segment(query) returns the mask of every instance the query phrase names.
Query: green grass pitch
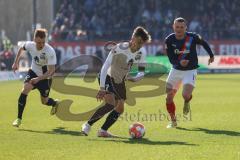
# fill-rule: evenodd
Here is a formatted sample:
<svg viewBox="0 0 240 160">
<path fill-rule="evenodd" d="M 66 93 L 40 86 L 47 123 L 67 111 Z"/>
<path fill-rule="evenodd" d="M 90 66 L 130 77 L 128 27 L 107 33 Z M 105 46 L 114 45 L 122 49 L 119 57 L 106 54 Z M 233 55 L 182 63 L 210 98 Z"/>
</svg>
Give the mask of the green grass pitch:
<svg viewBox="0 0 240 160">
<path fill-rule="evenodd" d="M 181 89 L 178 93 L 175 100 L 179 117 L 179 128 L 175 129 L 165 129 L 168 122 L 167 118 L 151 117 L 151 115 L 159 116 L 159 113 L 166 114 L 165 103 L 165 95 L 148 98 L 136 98 L 137 102 L 135 106 L 125 106 L 125 112 L 116 124 L 110 128 L 111 132 L 121 136 L 122 138 L 113 138 L 105 139 L 96 137 L 96 133 L 106 118 L 104 118 L 93 126 L 89 137 L 78 135 L 83 122 L 75 121 L 63 121 L 56 117 L 49 115 L 50 108 L 41 104 L 39 93 L 35 90 L 29 94 L 26 108 L 23 117 L 23 123 L 21 127 L 15 128 L 11 125 L 17 114 L 17 101 L 22 85 L 22 81 L 0 82 L 0 160 L 47 160 L 70 160 L 81 159 L 88 160 L 99 159 L 109 160 L 118 159 L 125 160 L 129 159 L 150 160 L 173 160 L 177 159 L 186 160 L 194 159 L 201 160 L 209 159 L 218 160 L 240 160 L 240 74 L 219 74 L 213 75 L 207 74 L 205 75 L 198 75 L 196 85 L 191 104 L 192 111 L 191 116 L 187 118 L 181 117 L 183 102 L 181 95 Z M 71 112 L 76 113 L 80 113 L 92 109 L 101 103 L 94 98 L 62 94 L 52 90 L 51 97 L 62 99 L 72 99 L 74 102 L 71 108 Z M 143 140 L 133 140 L 129 139 L 128 128 L 131 123 L 138 120 L 146 126 L 146 134 Z M 66 83 L 98 89 L 96 81 L 90 85 L 77 78 L 69 78 Z M 139 90 L 148 89 L 147 85 L 134 89 Z"/>
</svg>

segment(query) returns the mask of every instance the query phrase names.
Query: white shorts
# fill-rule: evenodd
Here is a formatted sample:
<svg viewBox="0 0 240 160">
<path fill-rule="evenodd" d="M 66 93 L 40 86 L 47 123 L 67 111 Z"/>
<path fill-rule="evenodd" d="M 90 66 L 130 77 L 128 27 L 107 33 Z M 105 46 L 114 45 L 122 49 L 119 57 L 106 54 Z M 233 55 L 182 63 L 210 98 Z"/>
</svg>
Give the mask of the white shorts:
<svg viewBox="0 0 240 160">
<path fill-rule="evenodd" d="M 191 70 L 187 70 L 185 71 L 179 70 L 172 68 L 169 73 L 167 80 L 167 88 L 175 89 L 178 90 L 182 82 L 184 84 L 182 85 L 188 84 L 193 85 L 191 86 L 195 87 L 195 82 L 197 73 L 197 69 Z"/>
</svg>

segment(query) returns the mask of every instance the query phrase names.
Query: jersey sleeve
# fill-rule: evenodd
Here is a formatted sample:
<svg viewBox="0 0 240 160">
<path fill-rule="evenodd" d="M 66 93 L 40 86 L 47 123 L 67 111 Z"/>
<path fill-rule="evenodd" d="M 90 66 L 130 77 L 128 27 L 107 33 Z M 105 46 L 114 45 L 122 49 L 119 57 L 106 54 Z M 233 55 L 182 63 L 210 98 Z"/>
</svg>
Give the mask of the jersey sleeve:
<svg viewBox="0 0 240 160">
<path fill-rule="evenodd" d="M 208 43 L 198 34 L 194 34 L 195 36 L 194 35 L 196 43 L 202 45 L 203 47 L 207 52 L 210 57 L 214 57 L 214 55 Z"/>
<path fill-rule="evenodd" d="M 114 49 L 112 49 L 109 53 L 108 57 L 107 58 L 102 67 L 100 74 L 100 87 L 105 87 L 105 83 L 107 75 L 108 68 L 110 67 L 112 62 L 113 54 Z"/>
<path fill-rule="evenodd" d="M 198 34 L 194 34 L 194 37 L 197 44 L 202 44 L 203 40 L 204 41 L 200 35 Z"/>
<path fill-rule="evenodd" d="M 56 54 L 53 48 L 50 48 L 49 50 L 48 57 L 48 61 L 47 65 L 56 65 L 56 60 L 57 62 L 56 55 Z"/>
<path fill-rule="evenodd" d="M 34 46 L 32 42 L 31 41 L 27 41 L 24 43 L 23 44 L 21 47 L 26 51 L 31 51 Z"/>
</svg>

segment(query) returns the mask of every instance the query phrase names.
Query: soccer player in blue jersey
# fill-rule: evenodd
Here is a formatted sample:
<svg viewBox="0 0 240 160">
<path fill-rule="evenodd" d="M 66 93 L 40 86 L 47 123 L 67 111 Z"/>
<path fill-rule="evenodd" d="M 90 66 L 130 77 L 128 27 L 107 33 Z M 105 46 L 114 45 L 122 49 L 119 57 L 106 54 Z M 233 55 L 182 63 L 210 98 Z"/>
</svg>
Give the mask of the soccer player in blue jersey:
<svg viewBox="0 0 240 160">
<path fill-rule="evenodd" d="M 205 50 L 206 50 L 210 57 L 208 61 L 208 65 L 214 61 L 214 55 L 210 48 L 208 43 L 198 34 L 189 32 L 187 32 L 187 27 L 185 19 L 181 17 L 174 19 L 173 28 L 174 32 L 166 37 L 165 41 L 165 45 L 167 53 L 169 60 L 172 65 L 172 67 L 168 76 L 167 81 L 166 90 L 167 94 L 166 103 L 167 110 L 171 117 L 171 121 L 166 128 L 175 128 L 177 125 L 175 113 L 175 105 L 173 99 L 179 88 L 181 83 L 183 84 L 183 89 L 182 94 L 184 101 L 183 114 L 186 115 L 190 112 L 190 102 L 192 98 L 192 93 L 195 86 L 195 82 L 197 73 L 198 63 L 198 59 L 196 49 L 196 45 L 202 45 Z"/>
</svg>

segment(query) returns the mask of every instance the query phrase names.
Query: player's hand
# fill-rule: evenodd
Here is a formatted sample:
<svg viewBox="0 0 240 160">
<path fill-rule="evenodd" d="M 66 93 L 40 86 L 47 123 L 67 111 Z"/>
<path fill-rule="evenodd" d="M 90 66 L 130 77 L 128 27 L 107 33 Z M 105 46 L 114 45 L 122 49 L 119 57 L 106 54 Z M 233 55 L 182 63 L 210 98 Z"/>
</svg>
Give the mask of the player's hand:
<svg viewBox="0 0 240 160">
<path fill-rule="evenodd" d="M 37 77 L 30 80 L 30 82 L 31 84 L 35 84 L 39 82 L 41 80 Z"/>
<path fill-rule="evenodd" d="M 133 77 L 127 77 L 127 80 L 133 82 L 139 81 Z"/>
<path fill-rule="evenodd" d="M 188 65 L 189 61 L 190 60 L 181 60 L 180 63 L 182 67 L 186 67 Z"/>
<path fill-rule="evenodd" d="M 128 77 L 127 80 L 133 82 L 137 82 L 143 79 L 143 77 Z"/>
<path fill-rule="evenodd" d="M 211 65 L 209 64 L 214 62 L 214 57 L 210 57 L 208 61 L 208 65 Z"/>
<path fill-rule="evenodd" d="M 97 100 L 98 101 L 104 100 L 103 99 L 106 93 L 106 90 L 104 90 L 100 89 L 97 94 L 96 96 Z"/>
<path fill-rule="evenodd" d="M 136 76 L 132 77 L 133 76 L 128 76 L 127 79 L 128 80 L 132 82 L 137 82 L 143 79 L 145 74 L 143 73 L 145 72 L 138 72 Z"/>
<path fill-rule="evenodd" d="M 12 69 L 14 72 L 15 74 L 16 69 L 17 71 L 19 67 L 18 63 L 13 63 L 12 68 Z"/>
</svg>

